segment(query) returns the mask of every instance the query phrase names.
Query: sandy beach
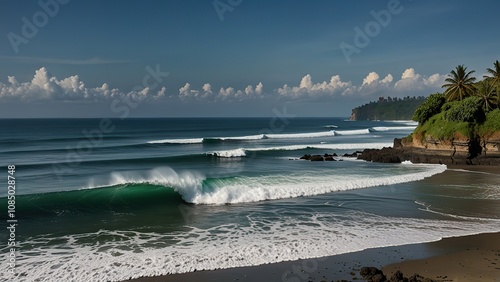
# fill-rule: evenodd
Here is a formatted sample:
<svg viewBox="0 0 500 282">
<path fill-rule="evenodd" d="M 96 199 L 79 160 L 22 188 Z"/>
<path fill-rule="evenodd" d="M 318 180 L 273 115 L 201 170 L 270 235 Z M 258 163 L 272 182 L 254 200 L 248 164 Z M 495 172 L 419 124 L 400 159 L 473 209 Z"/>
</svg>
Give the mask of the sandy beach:
<svg viewBox="0 0 500 282">
<path fill-rule="evenodd" d="M 416 273 L 422 276 L 439 281 L 465 282 L 470 281 L 488 281 L 495 282 L 500 281 L 500 233 L 482 234 L 444 239 L 436 242 L 370 249 L 357 252 L 321 258 L 295 261 L 250 267 L 197 272 L 136 279 L 128 281 L 145 282 L 168 281 L 176 282 L 181 281 L 316 281 L 362 280 L 359 271 L 363 266 L 372 266 L 383 269 L 388 278 L 396 271 L 401 270 L 407 277 Z"/>
</svg>

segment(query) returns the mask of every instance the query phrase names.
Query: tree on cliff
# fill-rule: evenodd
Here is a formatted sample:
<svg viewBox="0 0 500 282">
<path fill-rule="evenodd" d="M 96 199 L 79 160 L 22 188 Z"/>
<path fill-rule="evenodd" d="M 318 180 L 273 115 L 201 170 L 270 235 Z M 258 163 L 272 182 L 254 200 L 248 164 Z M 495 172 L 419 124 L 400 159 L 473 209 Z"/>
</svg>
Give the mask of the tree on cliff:
<svg viewBox="0 0 500 282">
<path fill-rule="evenodd" d="M 460 65 L 455 68 L 457 69 L 451 71 L 449 77 L 445 81 L 449 83 L 443 85 L 442 88 L 447 88 L 444 93 L 446 97 L 447 101 L 451 101 L 460 100 L 472 94 L 474 90 L 474 84 L 476 78 L 470 75 L 475 72 L 474 70 L 467 72 L 467 67 Z"/>
<path fill-rule="evenodd" d="M 493 80 L 487 80 L 489 79 L 481 81 L 477 85 L 477 90 L 475 94 L 477 96 L 482 99 L 482 105 L 485 112 L 487 112 L 491 110 L 496 106 L 498 105 L 499 99 L 498 92 L 498 87 L 495 87 Z"/>
<path fill-rule="evenodd" d="M 492 76 L 485 75 L 484 78 L 493 82 L 496 86 L 496 87 L 500 87 L 500 63 L 497 59 L 496 62 L 494 64 L 494 69 L 490 68 L 487 69 L 487 72 Z"/>
</svg>

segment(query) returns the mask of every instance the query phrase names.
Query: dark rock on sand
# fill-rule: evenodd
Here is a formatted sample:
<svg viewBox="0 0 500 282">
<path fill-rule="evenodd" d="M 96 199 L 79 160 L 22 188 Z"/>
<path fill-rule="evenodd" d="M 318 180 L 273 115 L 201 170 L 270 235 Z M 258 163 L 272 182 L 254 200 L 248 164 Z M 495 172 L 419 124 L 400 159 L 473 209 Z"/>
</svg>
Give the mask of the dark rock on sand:
<svg viewBox="0 0 500 282">
<path fill-rule="evenodd" d="M 372 282 L 380 282 L 387 281 L 387 279 L 385 275 L 384 275 L 382 271 L 374 267 L 362 267 L 360 271 L 360 275 L 367 281 Z"/>
<path fill-rule="evenodd" d="M 387 278 L 382 271 L 374 267 L 364 267 L 360 269 L 360 273 L 364 280 L 371 282 L 382 282 L 386 281 L 391 282 L 434 282 L 436 281 L 429 278 L 423 277 L 417 274 L 415 274 L 409 277 L 408 278 L 404 277 L 403 273 L 399 270 L 392 275 L 389 280 Z"/>
</svg>

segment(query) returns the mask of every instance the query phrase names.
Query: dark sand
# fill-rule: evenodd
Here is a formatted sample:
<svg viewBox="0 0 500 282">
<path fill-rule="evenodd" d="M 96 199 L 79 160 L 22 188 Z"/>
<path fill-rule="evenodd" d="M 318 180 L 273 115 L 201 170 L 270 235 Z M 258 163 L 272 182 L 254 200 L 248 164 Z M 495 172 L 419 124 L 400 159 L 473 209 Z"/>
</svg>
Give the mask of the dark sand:
<svg viewBox="0 0 500 282">
<path fill-rule="evenodd" d="M 208 271 L 200 271 L 189 273 L 134 279 L 129 281 L 143 282 L 172 281 L 221 281 L 258 281 L 262 282 L 273 281 L 336 281 L 340 280 L 355 281 L 364 281 L 359 274 L 360 267 L 371 266 L 383 269 L 388 278 L 397 270 L 401 270 L 407 278 L 416 273 L 425 277 L 441 281 L 467 282 L 472 281 L 500 282 L 500 233 L 483 234 L 443 239 L 435 242 L 369 249 L 357 252 L 320 258 L 285 262 L 256 266 Z M 476 166 L 448 165 L 448 169 L 462 169 L 496 174 L 500 174 L 500 166 Z"/>
<path fill-rule="evenodd" d="M 393 272 L 399 269 L 407 276 L 417 273 L 425 277 L 447 281 L 483 281 L 500 282 L 500 233 L 489 233 L 462 237 L 448 238 L 436 242 L 370 249 L 363 251 L 320 258 L 248 267 L 188 273 L 136 279 L 131 281 L 149 282 L 164 281 L 260 281 L 335 281 L 344 279 L 349 281 L 362 280 L 359 274 L 360 268 L 364 266 L 372 266 L 383 269 L 385 274 L 390 277 Z"/>
</svg>

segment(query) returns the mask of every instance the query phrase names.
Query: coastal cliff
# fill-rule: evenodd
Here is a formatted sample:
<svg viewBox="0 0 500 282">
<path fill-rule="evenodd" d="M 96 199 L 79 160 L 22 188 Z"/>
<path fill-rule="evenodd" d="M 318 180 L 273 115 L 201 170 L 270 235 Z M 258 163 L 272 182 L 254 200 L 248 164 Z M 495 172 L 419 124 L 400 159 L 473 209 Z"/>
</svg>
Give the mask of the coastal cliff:
<svg viewBox="0 0 500 282">
<path fill-rule="evenodd" d="M 419 124 L 412 134 L 401 139 L 395 139 L 392 148 L 384 148 L 380 150 L 365 150 L 357 157 L 364 160 L 378 162 L 397 162 L 410 161 L 414 163 L 426 163 L 480 165 L 500 165 L 500 63 L 497 59 L 492 70 L 488 67 L 487 71 L 491 76 L 485 75 L 483 80 L 476 82 L 476 78 L 472 76 L 474 71 L 467 72 L 467 67 L 460 65 L 450 72 L 446 82 L 442 87 L 447 89 L 444 93 L 436 93 L 429 96 L 415 110 L 412 117 Z"/>
<path fill-rule="evenodd" d="M 353 121 L 360 120 L 410 120 L 416 109 L 425 101 L 425 97 L 408 97 L 402 98 L 380 97 L 377 101 L 371 102 L 353 109 L 349 120 Z"/>
</svg>

